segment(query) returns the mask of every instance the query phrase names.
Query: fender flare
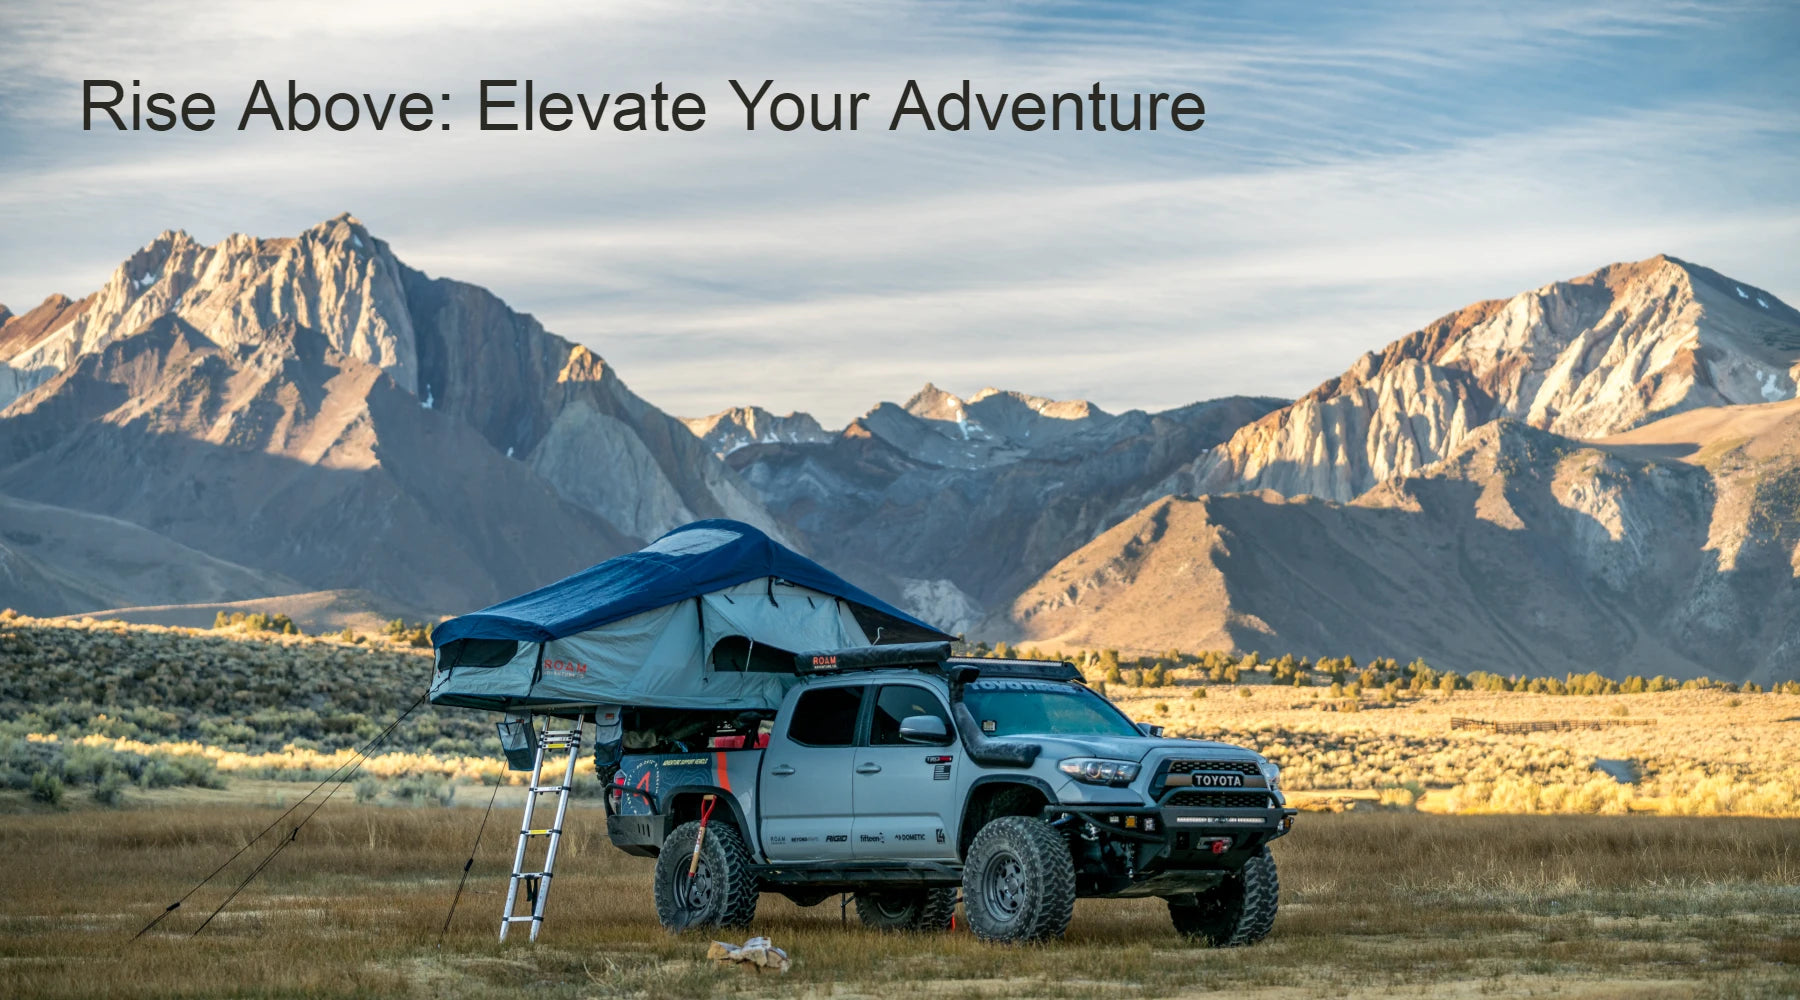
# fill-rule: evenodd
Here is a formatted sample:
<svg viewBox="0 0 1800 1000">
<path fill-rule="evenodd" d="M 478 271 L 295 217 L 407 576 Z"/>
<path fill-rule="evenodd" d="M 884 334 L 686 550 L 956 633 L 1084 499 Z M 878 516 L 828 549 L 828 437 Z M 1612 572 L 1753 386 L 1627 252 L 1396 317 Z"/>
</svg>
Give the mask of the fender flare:
<svg viewBox="0 0 1800 1000">
<path fill-rule="evenodd" d="M 978 790 L 983 786 L 997 784 L 1024 785 L 1040 792 L 1048 805 L 1056 805 L 1057 797 L 1051 786 L 1041 778 L 1025 773 L 998 773 L 983 775 L 972 781 L 966 790 L 958 817 L 958 857 L 965 855 L 968 845 L 962 832 L 969 818 L 970 805 Z M 975 831 L 967 831 L 971 839 Z"/>
<path fill-rule="evenodd" d="M 683 795 L 715 795 L 729 808 L 732 818 L 753 854 L 758 853 L 760 840 L 758 833 L 748 822 L 741 803 L 735 794 L 717 785 L 699 784 L 685 784 L 662 792 L 658 797 L 659 804 L 665 806 L 665 815 L 672 814 L 674 803 Z"/>
</svg>

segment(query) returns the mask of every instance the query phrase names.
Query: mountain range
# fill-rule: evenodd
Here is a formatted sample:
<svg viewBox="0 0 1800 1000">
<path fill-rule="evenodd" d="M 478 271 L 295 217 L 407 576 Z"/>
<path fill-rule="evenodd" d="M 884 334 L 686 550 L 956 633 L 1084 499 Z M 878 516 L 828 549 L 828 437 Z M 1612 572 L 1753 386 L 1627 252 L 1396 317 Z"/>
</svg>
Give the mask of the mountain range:
<svg viewBox="0 0 1800 1000">
<path fill-rule="evenodd" d="M 1623 264 L 1455 312 L 1366 355 L 1298 400 L 1227 396 L 1153 414 L 987 388 L 965 399 L 929 384 L 903 403 L 881 402 L 836 431 L 802 412 L 779 416 L 748 402 L 708 417 L 677 419 L 631 392 L 609 364 L 478 287 L 411 269 L 352 216 L 340 215 L 289 239 L 234 236 L 208 247 L 177 231 L 161 233 L 82 300 L 56 296 L 17 316 L 0 306 L 0 603 L 34 613 L 96 613 L 186 621 L 213 605 L 291 601 L 322 627 L 352 613 L 456 614 L 558 578 L 700 516 L 755 523 L 875 592 L 954 631 L 1035 644 L 1425 657 L 1436 666 L 1514 673 L 1581 671 L 1783 679 L 1794 675 L 1800 488 L 1800 315 L 1767 291 L 1670 256 Z"/>
</svg>

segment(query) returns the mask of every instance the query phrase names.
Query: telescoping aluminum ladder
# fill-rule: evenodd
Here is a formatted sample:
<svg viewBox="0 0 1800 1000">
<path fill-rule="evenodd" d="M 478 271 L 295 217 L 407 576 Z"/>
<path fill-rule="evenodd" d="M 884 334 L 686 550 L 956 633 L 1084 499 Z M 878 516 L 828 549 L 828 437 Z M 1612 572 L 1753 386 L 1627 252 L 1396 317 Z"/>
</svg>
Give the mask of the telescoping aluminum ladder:
<svg viewBox="0 0 1800 1000">
<path fill-rule="evenodd" d="M 512 923 L 530 922 L 530 940 L 535 941 L 541 928 L 582 742 L 582 720 L 578 717 L 568 729 L 547 729 L 538 736 L 535 762 L 531 773 L 499 937 L 504 942 Z M 542 785 L 547 754 L 567 750 L 567 765 L 560 784 Z M 539 794 L 556 794 L 555 818 L 549 827 L 533 828 L 534 811 Z M 531 841 L 542 838 L 546 841 L 541 870 L 526 871 L 526 861 Z M 522 914 L 515 912 L 522 882 L 530 912 Z"/>
</svg>

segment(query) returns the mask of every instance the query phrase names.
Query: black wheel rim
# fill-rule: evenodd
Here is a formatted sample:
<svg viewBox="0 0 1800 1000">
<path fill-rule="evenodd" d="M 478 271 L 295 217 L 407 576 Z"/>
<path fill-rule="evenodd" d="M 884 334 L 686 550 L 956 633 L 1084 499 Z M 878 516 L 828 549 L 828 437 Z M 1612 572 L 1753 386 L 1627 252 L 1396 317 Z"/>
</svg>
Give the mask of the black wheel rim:
<svg viewBox="0 0 1800 1000">
<path fill-rule="evenodd" d="M 710 912 L 716 893 L 716 887 L 707 863 L 702 859 L 691 877 L 684 869 L 677 877 L 677 897 L 688 912 L 693 915 L 703 915 Z"/>
<path fill-rule="evenodd" d="M 873 896 L 871 901 L 874 908 L 880 915 L 886 918 L 896 920 L 907 918 L 910 914 L 911 908 L 910 901 L 900 897 L 882 894 Z"/>
<path fill-rule="evenodd" d="M 1007 851 L 999 851 L 990 859 L 983 885 L 983 900 L 989 912 L 1002 921 L 1009 921 L 1017 917 L 1025 905 L 1028 892 L 1023 866 L 1017 856 Z"/>
</svg>

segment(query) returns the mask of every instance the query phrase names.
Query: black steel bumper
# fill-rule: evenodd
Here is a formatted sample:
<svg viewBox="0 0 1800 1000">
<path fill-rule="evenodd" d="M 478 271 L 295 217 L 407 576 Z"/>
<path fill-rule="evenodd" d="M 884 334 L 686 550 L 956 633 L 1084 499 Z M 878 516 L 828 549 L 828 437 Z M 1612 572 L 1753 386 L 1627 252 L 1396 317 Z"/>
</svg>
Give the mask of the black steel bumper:
<svg viewBox="0 0 1800 1000">
<path fill-rule="evenodd" d="M 1055 820 L 1068 817 L 1066 822 L 1091 823 L 1100 836 L 1123 843 L 1129 847 L 1130 869 L 1125 874 L 1078 876 L 1081 895 L 1128 896 L 1163 896 L 1203 891 L 1216 885 L 1222 878 L 1241 869 L 1258 850 L 1291 830 L 1298 810 L 1289 807 L 1249 808 L 1244 809 L 1158 806 L 1129 807 L 1072 805 L 1048 807 L 1045 814 Z"/>
</svg>

